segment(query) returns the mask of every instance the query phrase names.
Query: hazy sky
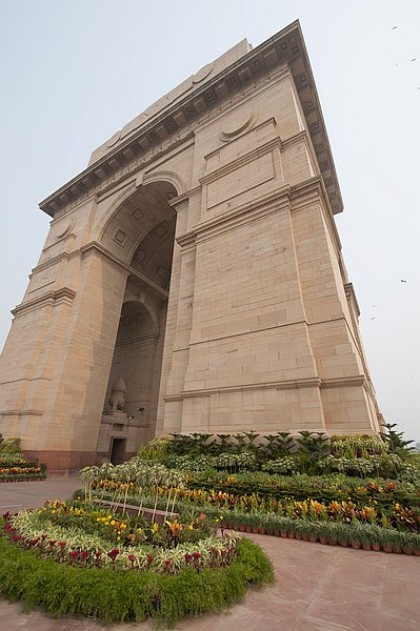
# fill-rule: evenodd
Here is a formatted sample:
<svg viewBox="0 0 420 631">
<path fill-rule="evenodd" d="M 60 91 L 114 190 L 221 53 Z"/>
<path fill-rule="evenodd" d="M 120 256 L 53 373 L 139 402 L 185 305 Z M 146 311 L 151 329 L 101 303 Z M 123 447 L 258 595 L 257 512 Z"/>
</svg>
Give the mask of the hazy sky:
<svg viewBox="0 0 420 631">
<path fill-rule="evenodd" d="M 274 0 L 204 0 L 0 0 L 0 70 L 1 74 L 0 125 L 1 247 L 0 289 L 0 348 L 5 340 L 11 321 L 10 310 L 21 302 L 31 268 L 36 265 L 49 225 L 48 217 L 36 207 L 38 203 L 86 167 L 91 152 L 117 130 L 184 79 L 246 37 L 255 47 L 296 19 L 300 19 L 317 86 L 342 191 L 345 209 L 337 218 L 345 261 L 362 311 L 360 322 L 368 361 L 382 412 L 388 422 L 398 422 L 408 438 L 420 439 L 419 391 L 420 385 L 420 197 L 417 188 L 420 177 L 420 0 Z"/>
</svg>

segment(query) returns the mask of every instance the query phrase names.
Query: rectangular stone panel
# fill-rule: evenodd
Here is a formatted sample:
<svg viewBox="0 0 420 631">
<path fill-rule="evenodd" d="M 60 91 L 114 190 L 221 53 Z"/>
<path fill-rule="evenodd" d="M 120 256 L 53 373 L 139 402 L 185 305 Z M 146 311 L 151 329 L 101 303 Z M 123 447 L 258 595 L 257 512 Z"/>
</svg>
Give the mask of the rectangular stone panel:
<svg viewBox="0 0 420 631">
<path fill-rule="evenodd" d="M 39 271 L 35 271 L 32 276 L 30 285 L 28 289 L 28 294 L 50 284 L 54 283 L 57 278 L 60 267 L 61 261 L 56 263 Z"/>
<path fill-rule="evenodd" d="M 228 200 L 236 197 L 275 178 L 274 158 L 272 152 L 270 152 L 229 172 L 215 181 L 208 184 L 207 189 L 207 208 L 210 209 Z"/>
</svg>

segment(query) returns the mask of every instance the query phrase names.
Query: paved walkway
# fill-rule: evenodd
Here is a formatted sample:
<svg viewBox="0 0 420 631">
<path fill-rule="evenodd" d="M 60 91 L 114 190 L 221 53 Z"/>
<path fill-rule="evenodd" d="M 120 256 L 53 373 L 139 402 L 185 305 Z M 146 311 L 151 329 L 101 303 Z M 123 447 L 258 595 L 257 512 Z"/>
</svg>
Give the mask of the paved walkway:
<svg viewBox="0 0 420 631">
<path fill-rule="evenodd" d="M 265 549 L 275 565 L 277 582 L 261 591 L 250 590 L 243 604 L 235 606 L 219 616 L 211 615 L 188 619 L 177 625 L 176 631 L 419 631 L 420 627 L 420 558 L 409 556 L 331 547 L 275 537 L 251 535 Z M 38 612 L 22 613 L 20 605 L 0 600 L 0 629 L 10 631 L 148 631 L 154 628 L 151 623 L 104 626 L 93 620 L 51 619 Z M 15 483 L 0 484 L 0 506 L 17 506 L 32 507 L 41 505 L 46 499 L 68 499 L 80 484 L 75 476 L 63 479 L 50 478 L 43 482 Z"/>
</svg>

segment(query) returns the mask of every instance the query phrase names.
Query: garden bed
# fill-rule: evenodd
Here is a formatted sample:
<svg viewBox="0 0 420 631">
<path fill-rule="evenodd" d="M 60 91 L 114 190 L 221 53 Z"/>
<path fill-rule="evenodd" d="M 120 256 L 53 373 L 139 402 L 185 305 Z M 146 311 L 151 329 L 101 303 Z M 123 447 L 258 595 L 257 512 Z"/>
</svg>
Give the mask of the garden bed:
<svg viewBox="0 0 420 631">
<path fill-rule="evenodd" d="M 150 463 L 135 458 L 123 465 L 86 469 L 82 473 L 85 486 L 83 493 L 111 502 L 137 504 L 141 494 L 143 506 L 154 506 L 154 510 L 171 510 L 180 513 L 190 510 L 202 511 L 208 516 L 220 518 L 227 529 L 283 535 L 288 537 L 361 548 L 417 554 L 420 549 L 420 516 L 418 488 L 412 481 L 350 478 L 341 474 L 318 476 L 301 475 L 289 477 L 258 472 L 238 474 L 219 472 L 197 473 L 167 469 L 163 465 Z"/>
<path fill-rule="evenodd" d="M 273 581 L 273 567 L 260 547 L 250 541 L 231 534 L 215 535 L 218 525 L 201 513 L 188 523 L 166 520 L 164 524 L 150 523 L 140 515 L 131 518 L 126 514 L 114 513 L 82 502 L 70 503 L 55 501 L 36 511 L 22 511 L 14 515 L 5 513 L 3 533 L 0 537 L 0 594 L 12 599 L 21 599 L 26 609 L 39 606 L 54 615 L 95 616 L 107 622 L 142 621 L 151 616 L 172 626 L 181 616 L 219 611 L 242 599 L 249 585 L 260 586 Z"/>
<path fill-rule="evenodd" d="M 41 480 L 45 479 L 46 475 L 46 464 L 39 465 L 38 461 L 28 461 L 24 459 L 21 451 L 19 438 L 12 438 L 5 441 L 0 433 L 0 482 L 15 482 Z"/>
</svg>

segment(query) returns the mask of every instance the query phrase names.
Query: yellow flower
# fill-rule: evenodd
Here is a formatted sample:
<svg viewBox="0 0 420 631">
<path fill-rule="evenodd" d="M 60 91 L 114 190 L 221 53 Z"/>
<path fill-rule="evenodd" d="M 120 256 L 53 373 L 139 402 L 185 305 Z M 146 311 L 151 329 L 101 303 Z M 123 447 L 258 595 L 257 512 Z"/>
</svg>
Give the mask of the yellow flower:
<svg viewBox="0 0 420 631">
<path fill-rule="evenodd" d="M 110 522 L 112 526 L 114 526 L 116 522 L 114 521 L 116 520 L 113 520 Z"/>
</svg>

